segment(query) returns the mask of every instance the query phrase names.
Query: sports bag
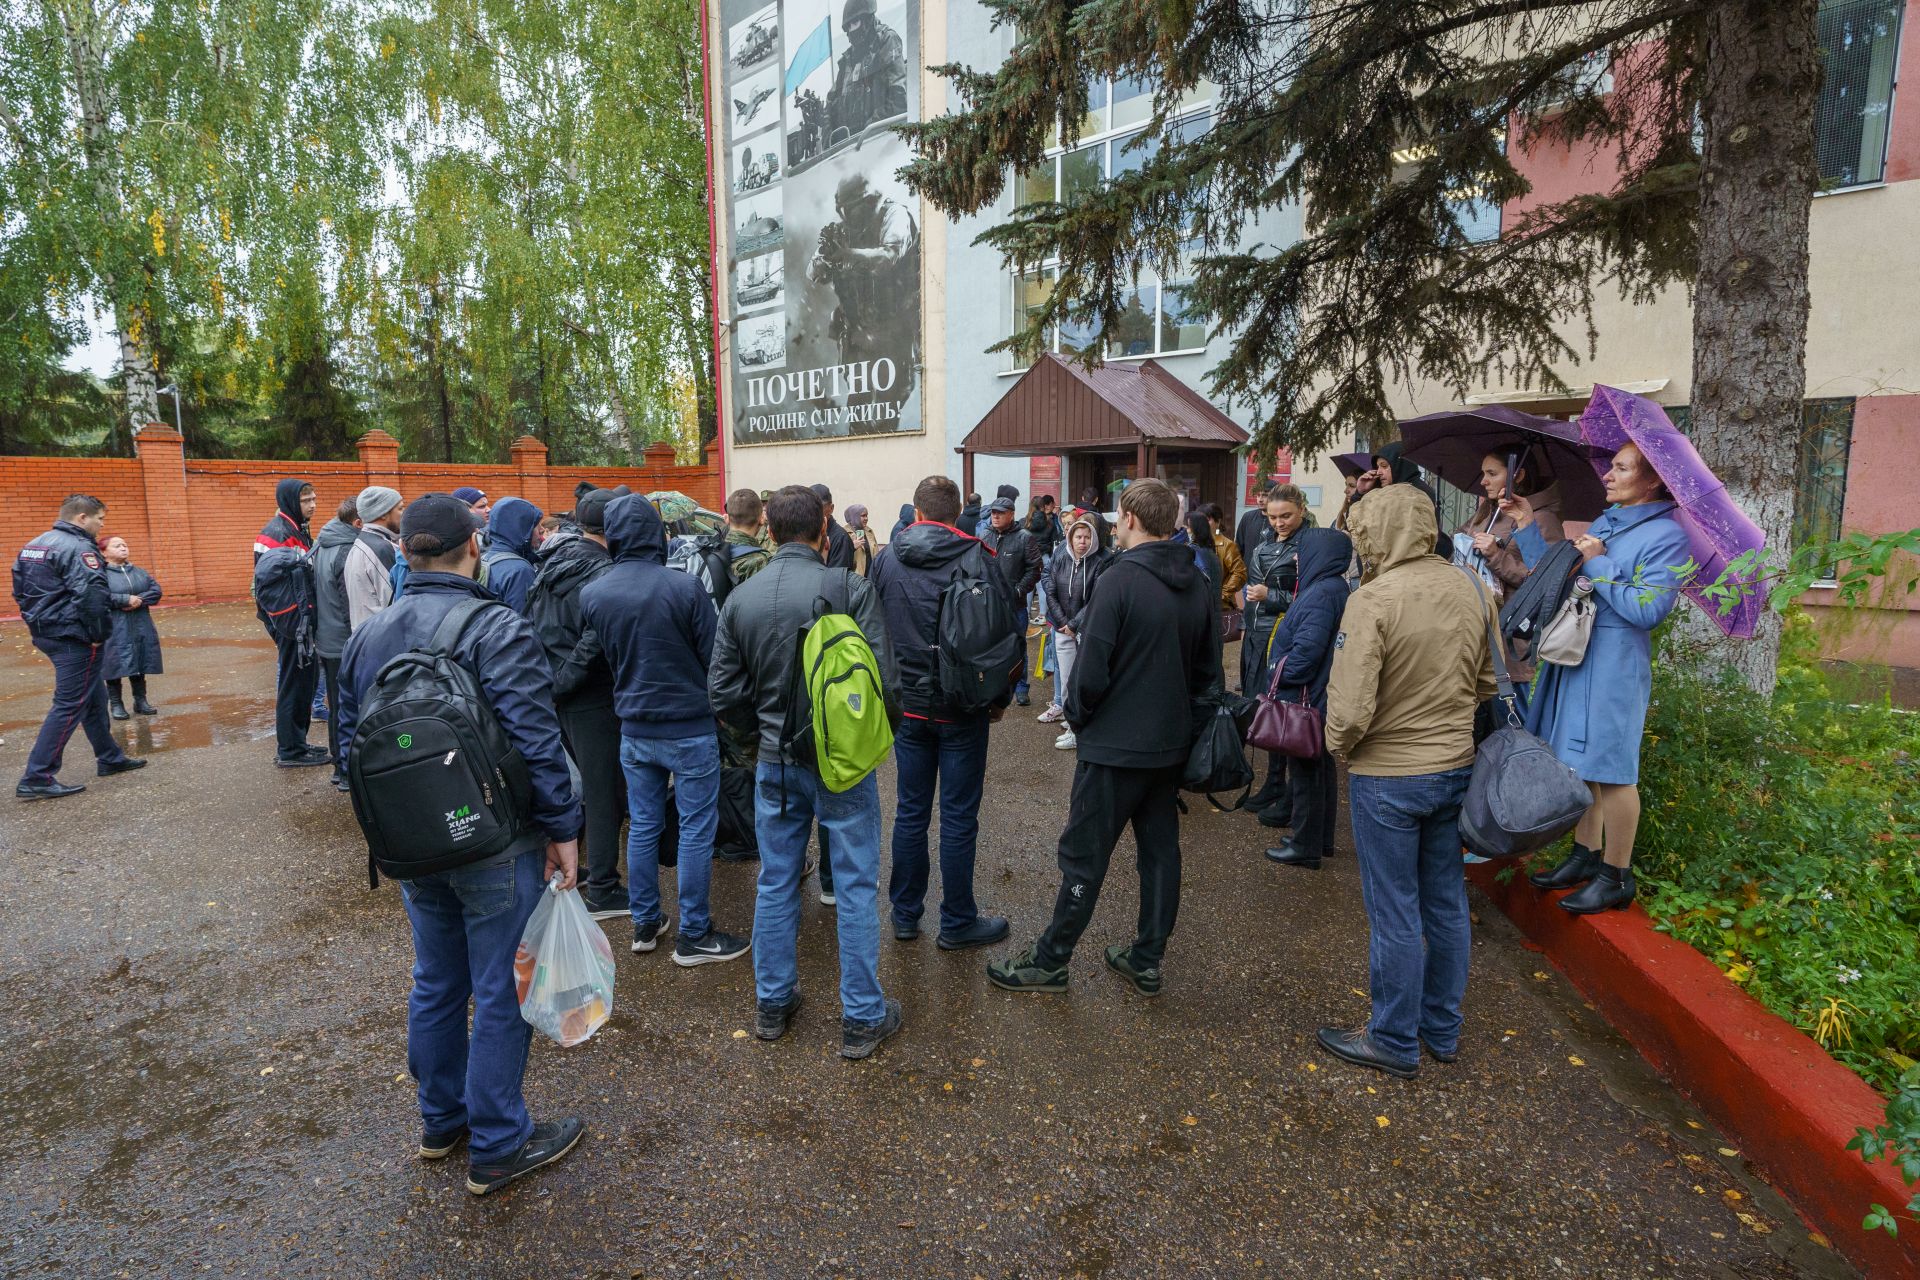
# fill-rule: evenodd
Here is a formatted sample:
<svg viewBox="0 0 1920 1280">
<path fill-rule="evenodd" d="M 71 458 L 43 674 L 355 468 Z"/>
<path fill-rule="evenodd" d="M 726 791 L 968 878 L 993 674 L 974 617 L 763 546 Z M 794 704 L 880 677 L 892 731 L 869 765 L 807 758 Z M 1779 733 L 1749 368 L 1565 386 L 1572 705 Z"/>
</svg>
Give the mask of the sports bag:
<svg viewBox="0 0 1920 1280">
<path fill-rule="evenodd" d="M 1593 801 L 1587 784 L 1553 754 L 1550 746 L 1524 729 L 1515 705 L 1515 694 L 1484 587 L 1476 576 L 1468 572 L 1488 616 L 1488 636 L 1498 692 L 1497 699 L 1505 714 L 1505 724 L 1497 728 L 1479 745 L 1459 819 L 1460 835 L 1468 850 L 1484 858 L 1499 859 L 1522 856 L 1551 844 L 1573 828 Z"/>
<path fill-rule="evenodd" d="M 254 566 L 253 591 L 256 604 L 269 633 L 277 643 L 284 644 L 311 633 L 315 596 L 312 566 L 307 554 L 298 548 L 289 546 L 270 549 L 261 554 Z"/>
<path fill-rule="evenodd" d="M 365 697 L 346 764 L 355 814 L 368 843 L 370 884 L 377 884 L 379 873 L 403 881 L 478 862 L 507 851 L 522 830 L 531 803 L 531 781 L 526 765 L 485 698 L 475 674 L 451 656 L 464 632 L 483 611 L 508 607 L 496 600 L 468 599 L 451 609 L 424 647 L 398 654 L 381 668 Z"/>
<path fill-rule="evenodd" d="M 972 550 L 957 564 L 957 572 L 941 592 L 936 623 L 939 689 L 943 699 L 962 711 L 986 711 L 1009 692 L 1025 657 L 1025 630 L 1000 584 L 992 578 L 993 569 L 981 553 Z"/>
<path fill-rule="evenodd" d="M 893 730 L 880 679 L 880 664 L 850 612 L 850 573 L 842 570 L 828 576 L 839 579 L 839 609 L 824 598 L 815 598 L 812 622 L 798 631 L 781 744 L 786 757 L 814 771 L 830 792 L 842 793 L 868 777 L 892 748 Z"/>
</svg>

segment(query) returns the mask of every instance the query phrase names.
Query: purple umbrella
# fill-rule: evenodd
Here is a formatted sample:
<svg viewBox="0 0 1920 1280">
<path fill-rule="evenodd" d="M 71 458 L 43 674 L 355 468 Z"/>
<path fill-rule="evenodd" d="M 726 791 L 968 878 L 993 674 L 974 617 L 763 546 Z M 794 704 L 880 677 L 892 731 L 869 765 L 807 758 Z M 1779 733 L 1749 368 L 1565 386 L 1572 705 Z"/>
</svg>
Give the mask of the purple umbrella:
<svg viewBox="0 0 1920 1280">
<path fill-rule="evenodd" d="M 1507 457 L 1510 468 L 1516 464 L 1529 468 L 1535 478 L 1559 484 L 1561 518 L 1589 522 L 1607 507 L 1604 488 L 1592 474 L 1594 454 L 1575 423 L 1538 416 L 1497 404 L 1426 414 L 1398 424 L 1406 448 L 1402 456 L 1432 471 L 1458 489 L 1479 497 L 1481 460 L 1488 454 Z"/>
<path fill-rule="evenodd" d="M 1372 455 L 1368 453 L 1356 453 L 1333 454 L 1332 462 L 1344 477 L 1356 477 L 1373 468 Z"/>
<path fill-rule="evenodd" d="M 1683 590 L 1728 637 L 1751 638 L 1767 601 L 1757 581 L 1763 571 L 1757 566 L 1727 582 L 1744 582 L 1751 588 L 1723 615 L 1719 603 L 1703 590 L 1719 582 L 1729 563 L 1764 546 L 1764 532 L 1737 505 L 1685 435 L 1675 428 L 1657 402 L 1614 388 L 1597 385 L 1579 423 L 1582 438 L 1609 456 L 1630 441 L 1636 446 L 1665 485 L 1676 503 L 1676 517 L 1688 535 L 1691 555 L 1697 566 Z M 1595 458 L 1594 469 L 1603 474 L 1607 464 Z"/>
</svg>

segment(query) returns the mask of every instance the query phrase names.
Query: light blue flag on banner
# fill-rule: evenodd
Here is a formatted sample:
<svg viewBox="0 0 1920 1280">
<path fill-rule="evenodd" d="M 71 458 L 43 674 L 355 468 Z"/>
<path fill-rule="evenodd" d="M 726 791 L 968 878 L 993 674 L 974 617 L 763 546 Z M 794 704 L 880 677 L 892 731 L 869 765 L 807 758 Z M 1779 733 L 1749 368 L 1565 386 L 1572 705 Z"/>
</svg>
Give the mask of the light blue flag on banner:
<svg viewBox="0 0 1920 1280">
<path fill-rule="evenodd" d="M 820 24 L 797 48 L 786 72 L 784 94 L 790 98 L 812 72 L 830 60 L 831 54 L 830 20 L 823 18 Z"/>
</svg>

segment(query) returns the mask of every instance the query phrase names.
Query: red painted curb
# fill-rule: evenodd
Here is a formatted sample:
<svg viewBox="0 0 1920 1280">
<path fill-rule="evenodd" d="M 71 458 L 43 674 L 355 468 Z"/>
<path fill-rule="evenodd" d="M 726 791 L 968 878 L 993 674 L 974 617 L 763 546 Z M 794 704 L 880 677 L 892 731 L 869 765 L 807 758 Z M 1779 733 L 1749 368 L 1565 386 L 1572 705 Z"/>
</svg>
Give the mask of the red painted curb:
<svg viewBox="0 0 1920 1280">
<path fill-rule="evenodd" d="M 1901 1211 L 1913 1193 L 1889 1163 L 1867 1164 L 1845 1146 L 1858 1129 L 1884 1120 L 1884 1098 L 1828 1055 L 1814 1040 L 1756 1002 L 1694 948 L 1655 929 L 1640 907 L 1588 917 L 1572 916 L 1518 876 L 1502 886 L 1497 863 L 1470 866 L 1468 876 L 1554 963 L 1662 1075 L 1739 1141 L 1743 1155 L 1855 1264 L 1874 1277 L 1920 1277 L 1920 1233 L 1910 1222 L 1898 1240 L 1859 1226 L 1872 1201 Z"/>
</svg>

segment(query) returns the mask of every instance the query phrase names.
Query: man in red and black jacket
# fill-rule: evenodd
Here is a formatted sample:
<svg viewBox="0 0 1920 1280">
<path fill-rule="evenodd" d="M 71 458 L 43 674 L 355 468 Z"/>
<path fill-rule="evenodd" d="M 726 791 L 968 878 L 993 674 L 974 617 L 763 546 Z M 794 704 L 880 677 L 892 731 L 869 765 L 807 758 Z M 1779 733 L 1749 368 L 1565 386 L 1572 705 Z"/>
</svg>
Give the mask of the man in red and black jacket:
<svg viewBox="0 0 1920 1280">
<path fill-rule="evenodd" d="M 889 887 L 895 938 L 904 941 L 917 938 L 930 871 L 928 833 L 936 787 L 940 802 L 942 899 L 938 945 L 949 950 L 990 945 L 1009 936 L 1005 917 L 980 914 L 973 895 L 973 876 L 990 724 L 1001 719 L 1012 694 L 1004 692 L 990 710 L 967 710 L 953 705 L 940 692 L 938 625 L 942 592 L 955 577 L 966 576 L 997 584 L 1006 592 L 1009 614 L 1019 627 L 1026 619 L 1013 583 L 995 568 L 995 554 L 977 538 L 953 526 L 961 514 L 961 495 L 953 480 L 939 474 L 921 481 L 914 493 L 915 519 L 875 559 L 868 578 L 880 597 L 899 670 L 903 718 L 895 738 L 897 793 Z"/>
<path fill-rule="evenodd" d="M 315 767 L 331 763 L 327 749 L 307 744 L 307 735 L 311 724 L 320 664 L 311 654 L 303 665 L 293 642 L 281 642 L 276 681 L 276 763 L 283 767 Z M 313 545 L 308 523 L 318 501 L 312 484 L 297 478 L 280 479 L 275 488 L 276 513 L 257 535 L 252 552 L 256 563 L 268 552 L 288 547 L 307 555 Z M 265 627 L 268 618 L 257 602 L 256 613 Z"/>
</svg>

